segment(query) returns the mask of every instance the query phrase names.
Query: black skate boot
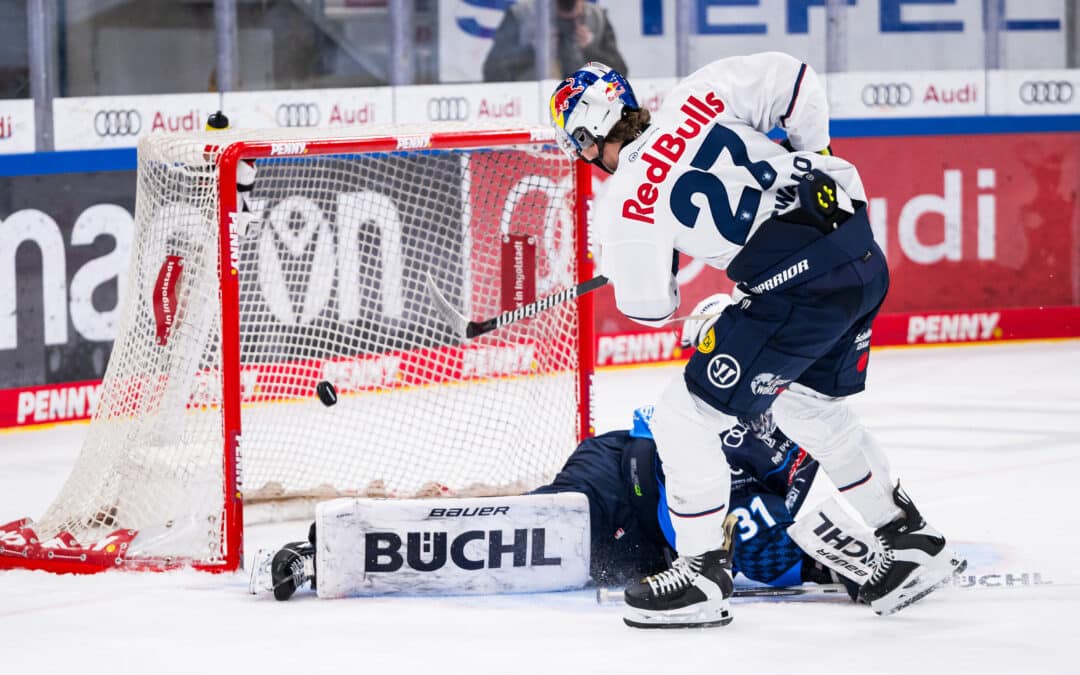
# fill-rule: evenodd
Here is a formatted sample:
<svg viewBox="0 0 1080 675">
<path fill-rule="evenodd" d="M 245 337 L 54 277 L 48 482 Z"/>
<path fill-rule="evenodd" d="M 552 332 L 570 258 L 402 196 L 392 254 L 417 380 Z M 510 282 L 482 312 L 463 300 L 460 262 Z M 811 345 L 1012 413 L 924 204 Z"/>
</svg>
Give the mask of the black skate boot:
<svg viewBox="0 0 1080 675">
<path fill-rule="evenodd" d="M 625 605 L 624 622 L 630 626 L 640 628 L 682 628 L 726 625 L 733 620 L 729 600 L 733 591 L 731 568 L 733 543 L 732 530 L 737 519 L 729 513 L 724 522 L 724 544 L 722 548 L 691 557 L 678 557 L 668 570 L 631 583 L 625 589 Z"/>
<path fill-rule="evenodd" d="M 280 601 L 288 600 L 304 583 L 311 581 L 313 589 L 315 585 L 315 548 L 310 542 L 294 542 L 286 545 L 274 555 L 271 565 L 271 575 L 274 597 Z"/>
<path fill-rule="evenodd" d="M 874 574 L 862 587 L 859 598 L 880 615 L 892 614 L 916 602 L 951 580 L 954 573 L 966 569 L 966 561 L 945 548 L 945 538 L 935 529 L 928 525 L 898 482 L 892 497 L 903 512 L 902 517 L 876 530 L 875 534 L 883 549 Z"/>
</svg>

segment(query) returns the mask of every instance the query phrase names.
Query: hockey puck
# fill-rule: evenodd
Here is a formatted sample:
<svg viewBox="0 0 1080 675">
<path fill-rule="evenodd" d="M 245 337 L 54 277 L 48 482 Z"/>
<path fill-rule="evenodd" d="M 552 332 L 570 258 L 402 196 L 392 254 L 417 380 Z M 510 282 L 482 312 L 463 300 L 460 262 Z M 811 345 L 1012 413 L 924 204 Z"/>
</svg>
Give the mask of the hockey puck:
<svg viewBox="0 0 1080 675">
<path fill-rule="evenodd" d="M 325 380 L 318 383 L 316 387 L 316 392 L 321 402 L 327 407 L 335 405 L 338 399 L 337 392 L 334 386 L 328 381 Z"/>
</svg>

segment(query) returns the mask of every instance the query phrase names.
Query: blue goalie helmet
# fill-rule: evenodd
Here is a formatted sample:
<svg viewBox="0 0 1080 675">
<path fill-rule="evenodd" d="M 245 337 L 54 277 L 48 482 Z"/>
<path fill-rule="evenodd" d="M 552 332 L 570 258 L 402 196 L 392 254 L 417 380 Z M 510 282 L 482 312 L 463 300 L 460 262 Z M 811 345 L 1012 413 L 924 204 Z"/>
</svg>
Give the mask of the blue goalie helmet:
<svg viewBox="0 0 1080 675">
<path fill-rule="evenodd" d="M 639 110 L 640 106 L 629 83 L 620 73 L 598 62 L 591 62 L 558 85 L 550 99 L 550 114 L 559 144 L 571 157 L 576 157 L 584 150 L 596 144 L 602 144 L 607 135 L 627 110 Z"/>
</svg>

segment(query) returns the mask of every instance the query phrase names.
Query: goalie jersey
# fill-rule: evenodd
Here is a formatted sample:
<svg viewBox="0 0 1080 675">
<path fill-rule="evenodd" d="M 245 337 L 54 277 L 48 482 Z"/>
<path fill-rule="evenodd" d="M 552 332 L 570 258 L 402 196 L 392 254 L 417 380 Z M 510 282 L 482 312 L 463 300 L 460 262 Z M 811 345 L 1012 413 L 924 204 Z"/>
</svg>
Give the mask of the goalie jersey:
<svg viewBox="0 0 1080 675">
<path fill-rule="evenodd" d="M 571 491 L 584 493 L 589 500 L 593 578 L 596 583 L 619 585 L 637 577 L 663 570 L 678 547 L 667 510 L 663 470 L 649 426 L 652 407 L 635 410 L 633 429 L 608 432 L 581 442 L 552 483 L 533 492 L 540 493 Z M 786 532 L 807 495 L 818 469 L 817 461 L 775 427 L 768 412 L 752 424 L 738 424 L 723 435 L 724 450 L 732 470 L 731 512 L 738 516 L 733 570 L 752 580 L 776 586 L 798 585 L 801 581 L 803 553 Z"/>
<path fill-rule="evenodd" d="M 723 270 L 766 220 L 796 206 L 796 185 L 815 168 L 829 174 L 851 200 L 865 201 L 864 187 L 854 166 L 841 158 L 816 154 L 829 146 L 828 103 L 814 70 L 785 54 L 773 52 L 717 60 L 690 75 L 668 94 L 646 131 L 621 149 L 618 167 L 599 195 L 596 210 L 602 272 L 613 281 L 617 306 L 622 313 L 644 324 L 668 319 L 678 307 L 678 290 L 673 277 L 673 252 L 680 252 Z M 789 152 L 766 135 L 774 127 L 783 128 L 795 152 Z"/>
</svg>

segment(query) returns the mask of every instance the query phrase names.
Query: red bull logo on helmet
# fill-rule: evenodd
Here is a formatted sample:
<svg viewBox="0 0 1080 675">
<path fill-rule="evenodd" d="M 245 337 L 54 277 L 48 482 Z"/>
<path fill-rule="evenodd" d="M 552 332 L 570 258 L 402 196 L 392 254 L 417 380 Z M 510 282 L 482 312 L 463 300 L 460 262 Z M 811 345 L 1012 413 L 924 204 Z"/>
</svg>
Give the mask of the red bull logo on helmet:
<svg viewBox="0 0 1080 675">
<path fill-rule="evenodd" d="M 625 93 L 625 89 L 619 81 L 608 81 L 605 88 L 605 93 L 608 103 L 613 102 L 619 98 Z"/>
<path fill-rule="evenodd" d="M 571 106 L 572 99 L 584 92 L 584 86 L 577 84 L 574 78 L 567 78 L 555 92 L 550 99 L 550 108 L 551 118 L 559 128 L 565 128 L 565 114 Z"/>
</svg>

